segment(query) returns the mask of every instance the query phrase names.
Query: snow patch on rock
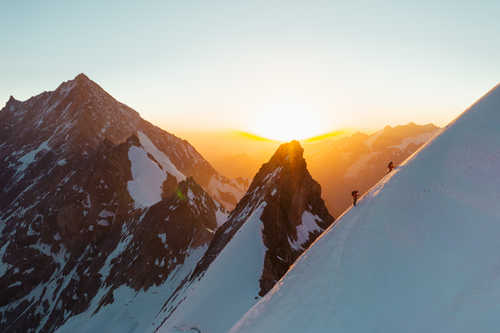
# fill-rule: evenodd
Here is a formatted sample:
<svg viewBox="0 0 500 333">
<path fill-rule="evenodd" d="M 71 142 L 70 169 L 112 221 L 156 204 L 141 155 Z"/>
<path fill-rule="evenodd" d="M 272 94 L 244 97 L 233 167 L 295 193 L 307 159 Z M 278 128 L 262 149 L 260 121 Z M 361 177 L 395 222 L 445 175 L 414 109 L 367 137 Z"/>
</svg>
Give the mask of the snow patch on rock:
<svg viewBox="0 0 500 333">
<path fill-rule="evenodd" d="M 140 147 L 133 146 L 129 148 L 128 156 L 131 163 L 132 180 L 128 182 L 127 187 L 128 191 L 134 202 L 135 208 L 142 208 L 150 206 L 160 201 L 162 192 L 162 185 L 166 178 L 167 177 L 164 171 L 153 161 L 149 158 L 146 151 Z"/>
<path fill-rule="evenodd" d="M 165 171 L 171 174 L 176 178 L 179 183 L 187 178 L 182 174 L 165 154 L 157 148 L 147 135 L 140 131 L 138 133 L 138 137 L 141 144 L 144 148 L 146 152 L 150 153 L 162 166 Z"/>
<path fill-rule="evenodd" d="M 35 162 L 37 154 L 45 150 L 49 150 L 51 149 L 47 142 L 50 140 L 45 140 L 47 141 L 42 142 L 38 147 L 25 154 L 20 158 L 18 160 L 21 164 L 17 169 L 16 174 L 19 174 L 25 171 L 31 164 Z"/>
<path fill-rule="evenodd" d="M 311 233 L 315 232 L 319 232 L 323 229 L 316 223 L 322 219 L 316 215 L 315 215 L 308 211 L 304 211 L 301 219 L 302 223 L 296 227 L 297 236 L 297 240 L 293 240 L 289 239 L 289 243 L 291 247 L 295 250 L 301 250 L 304 243 L 306 243 L 309 238 Z"/>
</svg>

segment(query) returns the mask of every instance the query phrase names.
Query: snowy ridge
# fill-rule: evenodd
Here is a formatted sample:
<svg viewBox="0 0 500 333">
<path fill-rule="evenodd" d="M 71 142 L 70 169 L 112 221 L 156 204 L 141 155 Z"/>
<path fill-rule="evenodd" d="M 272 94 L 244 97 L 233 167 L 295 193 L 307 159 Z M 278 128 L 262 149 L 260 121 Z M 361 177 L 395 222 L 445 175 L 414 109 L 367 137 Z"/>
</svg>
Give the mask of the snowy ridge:
<svg viewBox="0 0 500 333">
<path fill-rule="evenodd" d="M 188 290 L 184 300 L 176 309 L 173 314 L 157 332 L 178 332 L 181 327 L 196 327 L 203 332 L 226 332 L 242 314 L 255 303 L 260 288 L 259 280 L 263 267 L 263 258 L 266 250 L 261 237 L 262 222 L 260 218 L 266 203 L 262 202 L 255 210 L 209 267 L 203 277 L 193 283 Z M 222 306 L 225 311 L 220 311 Z M 214 302 L 220 305 L 215 306 Z"/>
<path fill-rule="evenodd" d="M 500 282 L 498 278 L 498 263 L 500 224 L 500 210 L 497 204 L 500 188 L 500 134 L 496 125 L 500 120 L 500 90 L 498 86 L 473 105 L 444 131 L 407 160 L 399 169 L 390 173 L 361 199 L 358 206 L 349 210 L 304 253 L 278 284 L 233 327 L 231 332 L 369 332 L 373 331 L 394 332 L 494 332 L 500 323 Z"/>
</svg>

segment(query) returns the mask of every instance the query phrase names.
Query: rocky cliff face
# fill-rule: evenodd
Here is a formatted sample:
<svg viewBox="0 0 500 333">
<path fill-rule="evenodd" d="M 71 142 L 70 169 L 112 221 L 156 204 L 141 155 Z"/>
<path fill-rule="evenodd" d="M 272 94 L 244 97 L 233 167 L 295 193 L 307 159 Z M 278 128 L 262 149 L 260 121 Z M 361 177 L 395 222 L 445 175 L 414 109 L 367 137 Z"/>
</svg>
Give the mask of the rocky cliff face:
<svg viewBox="0 0 500 333">
<path fill-rule="evenodd" d="M 173 332 L 180 327 L 190 327 L 195 324 L 202 331 L 224 332 L 281 278 L 299 255 L 309 246 L 323 230 L 333 223 L 334 219 L 328 212 L 321 197 L 321 188 L 312 178 L 307 170 L 302 148 L 298 142 L 294 141 L 280 146 L 269 162 L 263 165 L 253 180 L 247 192 L 230 216 L 227 222 L 218 229 L 206 253 L 191 276 L 172 297 L 164 308 L 165 312 L 165 319 L 160 331 Z M 208 308 L 203 304 L 215 304 Z"/>
<path fill-rule="evenodd" d="M 0 331 L 25 332 L 30 331 L 51 332 L 60 326 L 63 331 L 73 323 L 90 322 L 90 316 L 124 309 L 125 305 L 134 304 L 136 298 L 125 296 L 131 293 L 154 300 L 159 290 L 163 290 L 162 300 L 190 273 L 207 248 L 215 230 L 225 219 L 225 209 L 203 189 L 226 193 L 216 182 L 229 183 L 233 194 L 237 192 L 236 184 L 218 174 L 188 143 L 142 120 L 136 112 L 115 100 L 96 84 L 82 74 L 65 83 L 52 92 L 45 92 L 24 102 L 11 99 L 0 112 L 0 311 Z M 140 328 L 139 322 L 152 321 L 156 312 L 130 316 L 129 325 Z"/>
</svg>

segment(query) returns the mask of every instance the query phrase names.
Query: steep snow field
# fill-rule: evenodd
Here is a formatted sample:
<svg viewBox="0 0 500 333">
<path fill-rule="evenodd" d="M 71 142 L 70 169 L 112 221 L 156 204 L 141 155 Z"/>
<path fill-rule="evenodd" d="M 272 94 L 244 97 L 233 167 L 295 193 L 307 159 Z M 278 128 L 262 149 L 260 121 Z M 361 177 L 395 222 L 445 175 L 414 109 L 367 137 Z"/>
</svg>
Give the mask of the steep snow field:
<svg viewBox="0 0 500 333">
<path fill-rule="evenodd" d="M 232 332 L 497 332 L 500 325 L 500 87 L 496 87 L 471 107 L 442 133 L 382 180 L 361 199 L 358 206 L 347 211 L 330 230 L 326 231 L 299 259 L 280 282 L 233 327 Z"/>
<path fill-rule="evenodd" d="M 187 292 L 186 299 L 178 307 L 173 314 L 159 330 L 160 333 L 189 331 L 194 328 L 198 329 L 202 332 L 227 332 L 231 327 L 256 301 L 260 287 L 259 279 L 263 269 L 263 260 L 266 249 L 263 243 L 261 232 L 262 225 L 260 218 L 266 204 L 264 201 L 252 214 L 228 244 L 220 253 L 208 269 L 204 276 L 193 284 Z"/>
<path fill-rule="evenodd" d="M 167 281 L 159 286 L 153 286 L 146 291 L 144 290 L 137 291 L 127 286 L 121 286 L 113 292 L 115 303 L 104 306 L 99 312 L 93 313 L 99 308 L 100 302 L 109 290 L 109 288 L 102 288 L 97 296 L 93 300 L 88 310 L 78 315 L 72 317 L 62 326 L 55 332 L 69 332 L 73 333 L 82 332 L 153 332 L 159 324 L 155 321 L 160 310 L 165 301 L 173 292 L 175 288 L 192 270 L 207 248 L 205 245 L 199 248 L 192 249 L 184 264 L 171 273 Z"/>
</svg>

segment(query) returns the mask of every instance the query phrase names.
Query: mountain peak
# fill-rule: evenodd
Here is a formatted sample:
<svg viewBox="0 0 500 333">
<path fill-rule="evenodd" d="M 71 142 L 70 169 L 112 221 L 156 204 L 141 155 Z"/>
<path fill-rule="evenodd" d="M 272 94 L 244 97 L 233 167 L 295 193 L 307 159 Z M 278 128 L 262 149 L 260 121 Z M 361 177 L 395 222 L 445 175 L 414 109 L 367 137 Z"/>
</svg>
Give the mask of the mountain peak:
<svg viewBox="0 0 500 333">
<path fill-rule="evenodd" d="M 100 91 L 105 92 L 97 83 L 92 80 L 86 75 L 83 73 L 81 73 L 76 76 L 73 80 L 69 81 L 73 86 L 80 87 L 98 87 Z"/>
<path fill-rule="evenodd" d="M 83 73 L 81 73 L 77 75 L 74 79 L 74 81 L 90 81 L 90 79 Z"/>
<path fill-rule="evenodd" d="M 276 154 L 282 152 L 290 154 L 290 153 L 295 154 L 300 154 L 302 157 L 303 149 L 300 144 L 297 140 L 293 140 L 291 141 L 280 145 L 276 152 Z"/>
<path fill-rule="evenodd" d="M 231 213 L 227 222 L 217 229 L 208 249 L 187 282 L 174 297 L 169 300 L 165 308 L 171 309 L 166 315 L 166 320 L 160 330 L 166 332 L 177 331 L 177 327 L 190 323 L 196 322 L 199 331 L 227 332 L 237 320 L 276 284 L 300 255 L 334 220 L 327 210 L 321 197 L 321 186 L 309 175 L 303 155 L 303 149 L 298 141 L 291 141 L 280 146 L 270 160 L 261 167 L 246 194 Z M 213 301 L 213 295 L 226 295 L 225 302 L 215 307 L 200 307 L 199 304 L 208 304 Z"/>
<path fill-rule="evenodd" d="M 296 162 L 300 162 L 304 161 L 303 154 L 304 150 L 298 141 L 294 140 L 287 143 L 280 145 L 276 152 L 272 157 L 270 161 L 272 163 L 278 163 L 282 165 L 285 164 L 290 164 L 294 165 Z"/>
</svg>

